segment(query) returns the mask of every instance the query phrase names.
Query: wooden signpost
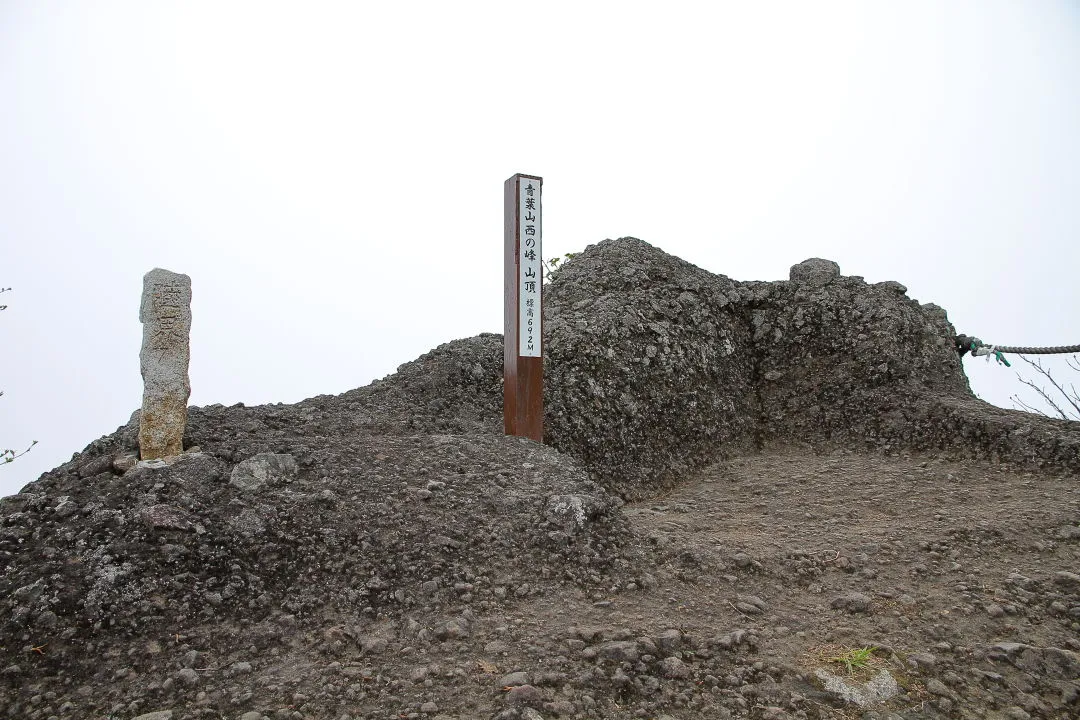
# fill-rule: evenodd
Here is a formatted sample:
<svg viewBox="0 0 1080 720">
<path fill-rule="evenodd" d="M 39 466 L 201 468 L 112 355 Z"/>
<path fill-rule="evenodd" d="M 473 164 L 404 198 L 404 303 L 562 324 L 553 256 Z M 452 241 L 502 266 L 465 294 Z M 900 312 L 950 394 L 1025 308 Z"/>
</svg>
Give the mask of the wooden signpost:
<svg viewBox="0 0 1080 720">
<path fill-rule="evenodd" d="M 542 177 L 516 174 L 504 182 L 504 429 L 506 434 L 543 442 L 543 355 L 542 310 L 543 282 L 541 207 Z"/>
</svg>

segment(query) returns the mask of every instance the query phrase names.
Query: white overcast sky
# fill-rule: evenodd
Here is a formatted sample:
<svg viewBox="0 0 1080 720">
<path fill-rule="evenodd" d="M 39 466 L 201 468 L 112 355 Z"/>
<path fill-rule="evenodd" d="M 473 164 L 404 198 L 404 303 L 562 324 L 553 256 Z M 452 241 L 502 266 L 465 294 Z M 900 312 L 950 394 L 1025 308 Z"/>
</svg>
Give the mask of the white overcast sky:
<svg viewBox="0 0 1080 720">
<path fill-rule="evenodd" d="M 545 254 L 564 254 L 609 237 L 634 235 L 713 272 L 739 279 L 786 279 L 790 265 L 814 256 L 836 260 L 844 273 L 905 283 L 912 297 L 944 306 L 957 329 L 1003 345 L 1080 343 L 1080 2 L 583 2 L 63 2 L 0 0 L 0 286 L 14 288 L 0 299 L 0 448 L 38 447 L 0 471 L 0 495 L 9 494 L 124 422 L 141 403 L 139 298 L 143 273 L 156 266 L 189 274 L 193 285 L 191 404 L 288 402 L 365 385 L 442 342 L 486 331 L 502 332 L 502 181 L 517 171 L 545 177 Z M 1013 371 L 968 359 L 974 390 L 1006 408 L 1018 388 Z"/>
</svg>

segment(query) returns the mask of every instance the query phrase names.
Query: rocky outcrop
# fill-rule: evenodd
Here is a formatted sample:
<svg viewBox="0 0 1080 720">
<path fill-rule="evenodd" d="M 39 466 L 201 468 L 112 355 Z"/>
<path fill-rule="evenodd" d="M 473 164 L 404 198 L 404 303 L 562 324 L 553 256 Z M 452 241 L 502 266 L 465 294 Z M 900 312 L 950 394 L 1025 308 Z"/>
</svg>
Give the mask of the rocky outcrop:
<svg viewBox="0 0 1080 720">
<path fill-rule="evenodd" d="M 640 497 L 672 482 L 692 468 L 734 447 L 745 447 L 756 437 L 760 407 L 754 388 L 755 367 L 750 326 L 745 320 L 746 288 L 728 278 L 712 274 L 631 238 L 601 243 L 563 265 L 547 292 L 546 437 L 552 445 L 582 461 L 596 476 L 627 497 Z"/>
<path fill-rule="evenodd" d="M 941 307 L 912 301 L 897 281 L 869 284 L 859 277 L 844 277 L 835 263 L 815 258 L 793 266 L 788 281 L 739 283 L 707 272 L 630 237 L 602 242 L 564 264 L 548 290 L 547 437 L 550 444 L 580 459 L 598 478 L 627 498 L 645 497 L 685 475 L 690 468 L 748 446 L 798 443 L 817 448 L 859 447 L 970 452 L 1014 462 L 1044 464 L 1080 472 L 1080 431 L 1075 425 L 996 408 L 973 398 L 954 346 L 955 331 Z"/>
<path fill-rule="evenodd" d="M 631 697 L 644 717 L 672 707 L 699 707 L 704 718 L 761 707 L 768 717 L 820 717 L 804 673 L 747 655 L 770 633 L 799 619 L 794 611 L 751 633 L 743 629 L 692 639 L 664 626 L 654 637 L 626 629 L 569 626 L 530 638 L 531 617 L 509 616 L 526 602 L 557 625 L 566 598 L 601 613 L 632 592 L 661 617 L 678 598 L 656 591 L 658 567 L 675 579 L 763 577 L 759 590 L 731 595 L 738 622 L 766 616 L 770 606 L 760 595 L 788 577 L 746 553 L 733 553 L 733 567 L 718 567 L 692 547 L 669 551 L 659 537 L 635 535 L 620 507 L 628 499 L 652 497 L 717 458 L 775 444 L 827 450 L 915 451 L 986 458 L 1063 475 L 1080 470 L 1080 428 L 990 406 L 971 396 L 944 310 L 910 300 L 899 283 L 868 284 L 817 258 L 795 265 L 786 282 L 744 282 L 714 275 L 630 237 L 602 242 L 564 264 L 547 290 L 546 446 L 502 435 L 502 338 L 492 334 L 446 343 L 365 388 L 288 405 L 189 408 L 181 456 L 137 462 L 139 415 L 0 505 L 0 715 L 26 718 L 129 717 L 371 717 L 436 715 L 451 701 L 461 717 L 605 716 Z M 1078 617 L 1073 573 L 1062 571 L 1041 600 L 1060 618 Z M 797 548 L 802 573 L 855 572 L 850 560 Z M 1039 553 L 1076 540 L 1075 522 L 1057 517 L 1054 537 L 1037 543 Z M 919 573 L 962 567 L 948 547 L 936 545 Z M 865 594 L 827 612 L 866 616 L 882 598 Z M 769 492 L 780 494 L 796 475 L 770 477 Z M 647 513 L 685 513 L 689 507 L 656 505 Z M 1004 650 L 1002 659 L 1027 663 L 1025 651 Z M 788 516 L 815 521 L 809 511 L 787 508 Z M 922 469 L 898 476 L 916 482 Z"/>
<path fill-rule="evenodd" d="M 595 480 L 626 498 L 645 497 L 675 482 L 691 470 L 731 452 L 772 443 L 801 444 L 820 450 L 839 447 L 934 450 L 1080 471 L 1080 432 L 1074 424 L 996 408 L 973 397 L 953 344 L 954 330 L 942 308 L 909 299 L 899 282 L 867 283 L 861 278 L 843 276 L 835 263 L 815 258 L 795 265 L 785 282 L 739 282 L 707 272 L 634 238 L 599 242 L 563 265 L 546 290 L 545 442 L 579 460 Z M 502 434 L 502 338 L 488 334 L 447 343 L 403 366 L 392 376 L 339 396 L 321 396 L 290 406 L 192 408 L 186 443 L 238 461 L 258 452 L 303 446 L 312 438 L 429 433 Z"/>
</svg>

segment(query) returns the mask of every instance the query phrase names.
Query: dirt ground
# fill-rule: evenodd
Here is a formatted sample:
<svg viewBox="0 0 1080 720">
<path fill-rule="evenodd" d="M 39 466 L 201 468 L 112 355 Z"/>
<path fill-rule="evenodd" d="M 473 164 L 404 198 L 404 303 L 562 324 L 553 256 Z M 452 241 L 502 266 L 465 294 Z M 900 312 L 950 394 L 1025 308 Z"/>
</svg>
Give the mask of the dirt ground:
<svg viewBox="0 0 1080 720">
<path fill-rule="evenodd" d="M 1080 488 L 1074 480 L 1017 471 L 981 461 L 951 462 L 931 457 L 852 454 L 816 456 L 797 451 L 773 451 L 715 464 L 665 496 L 624 507 L 634 527 L 664 558 L 645 593 L 621 589 L 606 595 L 519 606 L 507 622 L 531 624 L 533 636 L 580 636 L 589 641 L 681 631 L 683 645 L 704 653 L 682 653 L 699 692 L 670 698 L 679 717 L 1080 717 L 1076 694 L 1080 632 Z M 820 668 L 857 686 L 884 668 L 898 681 L 899 694 L 884 702 L 862 707 L 821 691 Z M 652 710 L 612 701 L 604 714 L 644 717 Z M 871 647 L 866 667 L 850 674 L 841 657 Z M 751 639 L 739 654 L 723 653 L 733 630 Z"/>
<path fill-rule="evenodd" d="M 504 551 L 435 593 L 403 584 L 404 611 L 366 611 L 360 622 L 324 607 L 306 615 L 263 613 L 256 618 L 210 613 L 178 629 L 154 625 L 98 637 L 96 649 L 40 631 L 15 637 L 9 650 L 7 716 L 39 720 L 94 717 L 115 720 L 336 720 L 595 719 L 914 720 L 918 718 L 1078 718 L 1080 708 L 1080 485 L 1056 473 L 1020 471 L 985 461 L 928 456 L 840 453 L 819 456 L 800 449 L 774 449 L 710 465 L 662 496 L 626 505 L 604 521 L 610 532 L 579 535 L 606 563 L 558 563 L 516 541 L 492 546 Z M 100 653 L 100 673 L 64 657 L 65 647 L 74 659 Z M 508 525 L 502 532 L 536 534 L 530 525 Z M 312 576 L 313 593 L 330 586 Z"/>
<path fill-rule="evenodd" d="M 289 405 L 189 407 L 183 455 L 162 463 L 137 463 L 139 415 L 0 505 L 0 716 L 42 720 L 442 720 L 649 719 L 860 720 L 1080 718 L 1080 425 L 989 406 L 973 397 L 945 309 L 910 298 L 898 282 L 867 283 L 819 257 L 794 265 L 786 281 L 740 282 L 703 270 L 632 237 L 592 245 L 561 268 L 545 290 L 545 445 L 503 435 L 504 341 L 492 333 L 445 343 L 370 385 Z M 795 443 L 842 448 L 822 455 Z"/>
</svg>

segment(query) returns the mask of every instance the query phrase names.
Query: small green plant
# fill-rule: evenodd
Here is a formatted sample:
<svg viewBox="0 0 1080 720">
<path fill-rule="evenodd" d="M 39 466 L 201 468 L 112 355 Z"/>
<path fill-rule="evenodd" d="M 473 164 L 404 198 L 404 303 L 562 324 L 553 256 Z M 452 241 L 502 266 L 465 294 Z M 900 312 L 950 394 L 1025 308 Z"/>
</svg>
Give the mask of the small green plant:
<svg viewBox="0 0 1080 720">
<path fill-rule="evenodd" d="M 849 674 L 853 676 L 858 671 L 868 669 L 872 666 L 874 647 L 865 647 L 863 648 L 851 649 L 836 656 L 827 658 L 828 662 L 843 664 L 846 668 Z"/>
<path fill-rule="evenodd" d="M 545 282 L 551 281 L 553 274 L 558 268 L 560 264 L 575 257 L 578 253 L 568 253 L 562 256 L 556 256 L 544 261 L 543 262 L 545 270 L 544 275 Z"/>
<path fill-rule="evenodd" d="M 11 449 L 0 450 L 0 464 L 4 464 L 12 462 L 17 458 L 27 453 L 39 442 L 35 439 L 27 448 L 20 452 L 17 452 Z"/>
</svg>

